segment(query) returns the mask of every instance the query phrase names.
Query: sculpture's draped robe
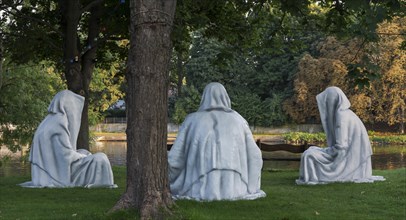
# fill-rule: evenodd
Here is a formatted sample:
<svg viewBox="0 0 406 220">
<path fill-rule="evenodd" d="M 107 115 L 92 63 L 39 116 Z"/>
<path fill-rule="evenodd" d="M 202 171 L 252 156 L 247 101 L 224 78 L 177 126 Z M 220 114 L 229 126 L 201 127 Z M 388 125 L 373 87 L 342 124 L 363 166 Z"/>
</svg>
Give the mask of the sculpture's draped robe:
<svg viewBox="0 0 406 220">
<path fill-rule="evenodd" d="M 55 95 L 48 109 L 48 114 L 38 127 L 35 133 L 30 151 L 29 161 L 31 162 L 31 171 L 32 181 L 19 184 L 24 187 L 33 187 L 37 188 L 46 187 L 115 187 L 112 170 L 107 156 L 103 153 L 92 154 L 84 149 L 77 150 L 76 143 L 80 127 L 82 111 L 85 98 L 68 90 L 63 90 Z"/>
<path fill-rule="evenodd" d="M 327 148 L 311 147 L 302 154 L 300 169 L 300 176 L 296 183 L 299 184 L 318 184 L 332 182 L 372 182 L 376 180 L 384 180 L 384 178 L 379 176 L 372 176 L 372 172 L 371 159 L 372 151 L 366 128 L 361 121 L 350 108 L 350 103 L 342 90 L 336 87 L 330 87 L 316 96 L 321 120 L 327 139 Z"/>
<path fill-rule="evenodd" d="M 170 188 L 174 198 L 182 198 L 198 200 L 222 200 L 255 199 L 266 195 L 260 188 L 260 183 L 262 163 L 261 151 L 257 146 L 254 140 L 251 132 L 245 119 L 236 112 L 230 109 L 230 100 L 224 87 L 218 83 L 211 83 L 206 86 L 202 99 L 201 105 L 198 111 L 187 116 L 180 129 L 174 144 L 168 155 L 169 163 Z"/>
</svg>

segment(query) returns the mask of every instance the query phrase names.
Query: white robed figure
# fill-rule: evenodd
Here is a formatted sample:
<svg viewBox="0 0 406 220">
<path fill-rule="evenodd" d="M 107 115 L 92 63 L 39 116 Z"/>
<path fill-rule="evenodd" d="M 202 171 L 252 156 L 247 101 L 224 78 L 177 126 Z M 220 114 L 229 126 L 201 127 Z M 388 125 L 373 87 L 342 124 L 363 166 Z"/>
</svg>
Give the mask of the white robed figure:
<svg viewBox="0 0 406 220">
<path fill-rule="evenodd" d="M 84 104 L 84 97 L 67 90 L 63 90 L 56 94 L 51 103 L 48 109 L 48 114 L 36 130 L 30 150 L 29 160 L 31 163 L 31 172 L 32 180 L 19 185 L 26 187 L 40 188 L 45 187 L 110 187 L 112 188 L 117 187 L 114 183 L 113 175 L 110 163 L 107 157 L 104 153 L 98 153 L 92 154 L 88 151 L 83 149 L 77 150 L 76 143 L 80 127 L 82 111 Z"/>
<path fill-rule="evenodd" d="M 260 189 L 261 169 L 263 164 L 261 152 L 254 140 L 252 134 L 246 121 L 240 114 L 231 109 L 231 103 L 228 95 L 224 87 L 219 83 L 210 83 L 205 87 L 200 106 L 197 112 L 188 115 L 180 129 L 174 144 L 168 154 L 169 166 L 170 188 L 174 198 L 201 200 L 237 200 L 244 199 L 248 200 L 266 196 L 266 194 Z"/>
<path fill-rule="evenodd" d="M 328 87 L 326 90 L 316 96 L 321 122 L 327 138 L 327 147 L 323 148 L 312 146 L 301 155 L 300 175 L 296 182 L 298 184 L 320 184 L 332 182 L 372 182 L 378 180 L 386 180 L 380 176 L 372 176 L 372 171 L 371 160 L 372 150 L 367 131 L 364 125 L 357 115 L 350 108 L 350 103 L 348 99 L 341 89 L 337 87 Z"/>
</svg>

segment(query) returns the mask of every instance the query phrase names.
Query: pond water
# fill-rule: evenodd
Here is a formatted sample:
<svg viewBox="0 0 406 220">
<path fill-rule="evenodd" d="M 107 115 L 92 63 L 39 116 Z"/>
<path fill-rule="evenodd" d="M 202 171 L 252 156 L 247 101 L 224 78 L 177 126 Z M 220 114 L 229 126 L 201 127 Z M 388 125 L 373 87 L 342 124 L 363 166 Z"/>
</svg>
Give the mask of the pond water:
<svg viewBox="0 0 406 220">
<path fill-rule="evenodd" d="M 383 145 L 376 146 L 373 146 L 372 167 L 379 170 L 395 169 L 403 167 L 406 167 L 406 153 L 405 146 Z M 263 153 L 264 161 L 264 169 L 278 170 L 283 169 L 298 170 L 300 165 L 300 154 L 296 154 L 278 151 L 276 152 L 267 152 Z M 0 152 L 1 163 L 0 170 L 0 176 L 30 175 L 30 164 L 21 159 L 21 152 L 15 153 L 14 154 L 8 153 L 2 148 Z M 91 152 L 104 152 L 108 157 L 112 165 L 124 166 L 126 162 L 126 142 L 97 142 L 90 148 Z M 4 159 L 5 154 L 8 159 Z"/>
</svg>

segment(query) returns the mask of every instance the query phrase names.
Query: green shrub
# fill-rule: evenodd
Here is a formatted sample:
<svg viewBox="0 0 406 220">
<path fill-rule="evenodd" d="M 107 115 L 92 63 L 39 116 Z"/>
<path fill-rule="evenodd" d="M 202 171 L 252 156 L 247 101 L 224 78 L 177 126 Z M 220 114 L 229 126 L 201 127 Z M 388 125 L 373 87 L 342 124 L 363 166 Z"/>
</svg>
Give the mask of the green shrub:
<svg viewBox="0 0 406 220">
<path fill-rule="evenodd" d="M 326 141 L 326 137 L 324 133 L 315 133 L 295 132 L 290 132 L 283 135 L 285 142 L 290 143 L 302 144 L 307 143 L 322 143 Z"/>
<path fill-rule="evenodd" d="M 394 144 L 406 144 L 406 135 L 397 135 L 395 136 L 374 136 L 370 137 L 371 142 L 376 143 L 381 143 L 385 144 L 389 143 Z"/>
<path fill-rule="evenodd" d="M 326 140 L 326 136 L 325 134 L 321 132 L 317 133 L 295 132 L 284 133 L 283 137 L 285 141 L 285 142 L 289 143 L 302 144 L 306 142 L 309 143 L 324 143 Z M 406 135 L 394 135 L 380 136 L 376 135 L 376 133 L 372 131 L 368 131 L 369 135 L 370 141 L 374 143 L 391 144 L 402 144 L 400 145 L 406 144 Z"/>
</svg>

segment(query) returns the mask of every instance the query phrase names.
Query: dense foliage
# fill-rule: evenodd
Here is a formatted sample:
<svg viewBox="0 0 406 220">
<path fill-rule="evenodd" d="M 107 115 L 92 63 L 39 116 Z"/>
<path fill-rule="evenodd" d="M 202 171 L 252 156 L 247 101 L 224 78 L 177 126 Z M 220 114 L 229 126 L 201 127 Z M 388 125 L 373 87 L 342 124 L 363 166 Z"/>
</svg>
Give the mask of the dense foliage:
<svg viewBox="0 0 406 220">
<path fill-rule="evenodd" d="M 94 91 L 89 88 L 97 68 L 111 69 L 109 63 L 120 62 L 126 57 L 127 47 L 120 47 L 120 41 L 128 35 L 128 5 L 123 1 L 78 0 L 62 1 L 51 0 L 41 1 L 5 0 L 0 4 L 1 18 L 7 24 L 7 28 L 1 29 L 0 36 L 7 55 L 14 63 L 23 64 L 30 62 L 38 62 L 44 60 L 52 61 L 54 65 L 62 75 L 67 88 L 72 91 L 85 97 L 81 120 L 81 127 L 78 137 L 78 148 L 89 148 L 89 124 L 92 120 L 93 106 L 98 103 L 91 103 L 94 99 Z M 109 53 L 114 56 L 105 56 Z"/>
<path fill-rule="evenodd" d="M 58 72 L 52 62 L 43 61 L 39 63 L 16 64 L 6 59 L 2 66 L 4 70 L 1 74 L 2 82 L 0 89 L 0 146 L 6 146 L 13 151 L 21 149 L 21 146 L 30 144 L 36 128 L 46 115 L 48 106 L 51 100 L 56 93 L 66 87 L 60 72 Z M 103 116 L 103 112 L 107 110 L 111 105 L 123 96 L 120 86 L 124 76 L 120 76 L 121 70 L 120 63 L 113 63 L 109 70 L 96 68 L 94 79 L 90 86 L 92 90 L 91 97 L 91 107 L 89 110 L 89 124 L 92 125 L 99 123 Z"/>
<path fill-rule="evenodd" d="M 197 26 L 188 19 L 197 18 L 190 15 L 183 18 L 183 27 L 189 27 L 187 34 L 181 35 L 189 41 L 183 41 L 181 45 L 176 44 L 171 73 L 172 83 L 170 114 L 171 120 L 177 123 L 181 122 L 187 114 L 196 110 L 199 103 L 197 93 L 201 93 L 205 85 L 213 80 L 224 84 L 232 100 L 233 108 L 242 114 L 252 126 L 280 125 L 288 122 L 299 123 L 319 123 L 319 117 L 315 96 L 328 86 L 340 86 L 349 97 L 354 110 L 364 121 L 370 123 L 381 122 L 403 126 L 404 120 L 404 101 L 403 87 L 404 52 L 401 48 L 405 30 L 399 25 L 404 17 L 402 10 L 405 4 L 395 1 L 383 1 L 379 3 L 356 1 L 324 1 L 317 3 L 301 1 L 276 1 L 256 4 L 249 6 L 228 1 L 217 10 L 233 18 L 233 34 L 217 26 L 204 23 L 215 19 L 206 14 L 211 10 L 204 10 L 198 14 L 203 19 Z M 379 52 L 390 45 L 383 46 L 383 42 L 391 42 L 390 47 L 396 54 L 390 57 L 385 57 Z M 189 1 L 181 1 L 181 6 L 193 11 L 202 6 L 183 5 Z M 243 18 L 238 16 L 245 7 L 252 8 Z M 388 78 L 388 68 L 383 65 L 392 65 L 392 77 Z M 380 111 L 391 105 L 390 116 L 386 117 L 387 112 Z M 229 10 L 230 6 L 238 9 L 233 13 Z M 380 95 L 372 92 L 380 89 Z M 379 84 L 392 85 L 383 87 Z M 383 102 L 382 96 L 388 97 Z M 192 95 L 189 90 L 195 90 Z M 383 88 L 387 88 L 384 94 Z"/>
<path fill-rule="evenodd" d="M 317 47 L 318 54 L 314 57 L 307 54 L 302 57 L 299 63 L 299 68 L 294 78 L 294 94 L 284 102 L 284 109 L 295 122 L 312 122 L 318 119 L 318 111 L 315 96 L 329 86 L 337 86 L 343 89 L 352 104 L 352 108 L 361 118 L 365 122 L 373 123 L 382 122 L 392 125 L 399 125 L 399 131 L 404 132 L 406 104 L 405 82 L 406 78 L 406 52 L 400 48 L 403 39 L 404 29 L 401 24 L 406 22 L 405 17 L 396 18 L 391 22 L 385 22 L 379 25 L 378 30 L 381 34 L 377 42 L 366 44 L 358 39 L 352 39 L 344 41 L 340 41 L 333 37 L 329 37 L 319 43 Z M 350 67 L 356 67 L 356 72 L 352 71 Z M 371 68 L 364 66 L 368 59 L 368 64 Z"/>
<path fill-rule="evenodd" d="M 325 133 L 316 133 L 296 132 L 291 132 L 283 134 L 284 141 L 288 143 L 299 144 L 304 144 L 306 143 L 310 145 L 325 146 L 326 144 L 326 137 Z M 370 140 L 372 144 L 397 144 L 402 145 L 406 144 L 406 135 L 393 135 L 387 134 L 377 133 L 373 131 L 369 131 L 368 134 Z"/>
<path fill-rule="evenodd" d="M 180 124 L 187 114 L 197 110 L 203 88 L 208 82 L 215 81 L 223 83 L 229 92 L 233 108 L 243 115 L 252 126 L 268 126 L 288 123 L 318 122 L 318 114 L 314 96 L 328 85 L 339 85 L 349 97 L 355 112 L 366 122 L 374 123 L 379 122 L 400 126 L 404 131 L 405 93 L 405 78 L 404 2 L 395 0 L 373 1 L 304 1 L 300 0 L 278 1 L 202 1 L 178 0 L 172 35 L 173 46 L 169 111 L 170 120 Z M 13 67 L 38 65 L 30 68 L 33 72 L 52 67 L 59 74 L 35 80 L 36 73 L 29 75 L 22 84 L 42 92 L 41 106 L 42 115 L 32 117 L 20 108 L 11 109 L 13 105 L 7 107 L 8 111 L 16 111 L 13 115 L 4 113 L 6 109 L 2 103 L 1 124 L 12 124 L 22 129 L 29 125 L 30 134 L 22 132 L 9 140 L 28 140 L 44 112 L 51 97 L 59 89 L 49 89 L 66 82 L 65 67 L 66 55 L 64 51 L 63 8 L 60 0 L 37 1 L 3 0 L 0 4 L 0 88 L 11 80 L 22 80 L 14 71 L 5 71 Z M 103 117 L 102 112 L 118 99 L 123 99 L 125 63 L 128 50 L 128 39 L 129 7 L 128 1 L 107 1 L 100 6 L 100 1 L 80 0 L 81 14 L 76 31 L 79 52 L 82 57 L 89 51 L 90 21 L 93 13 L 90 9 L 97 5 L 102 7 L 99 21 L 97 51 L 89 86 L 89 124 L 97 123 Z M 0 96 L 3 104 L 23 95 L 9 88 L 2 88 Z M 4 140 L 10 133 L 5 132 L 1 141 L 10 145 L 18 143 Z"/>
<path fill-rule="evenodd" d="M 318 33 L 308 36 L 306 32 L 295 32 L 296 36 L 307 36 L 307 38 L 298 38 L 297 42 L 286 42 L 277 47 L 281 50 L 276 51 L 266 47 L 244 47 L 233 45 L 215 38 L 204 37 L 200 32 L 195 32 L 189 53 L 189 58 L 184 66 L 183 91 L 180 95 L 170 97 L 173 103 L 170 109 L 170 117 L 176 123 L 180 123 L 188 113 L 196 111 L 200 100 L 199 96 L 206 84 L 212 81 L 217 81 L 223 83 L 228 91 L 232 101 L 233 108 L 246 118 L 249 123 L 254 126 L 266 126 L 283 124 L 287 122 L 302 123 L 319 123 L 319 116 L 315 96 L 329 86 L 338 86 L 346 93 L 352 104 L 352 108 L 361 118 L 364 122 L 371 123 L 382 122 L 392 125 L 396 124 L 401 126 L 404 122 L 405 101 L 404 87 L 405 75 L 405 51 L 400 48 L 404 32 L 400 25 L 405 18 L 396 18 L 392 21 L 380 24 L 378 30 L 381 34 L 378 41 L 367 43 L 363 38 L 343 39 Z M 275 41 L 289 38 L 285 34 L 279 38 L 273 37 Z"/>
<path fill-rule="evenodd" d="M 7 146 L 11 151 L 21 150 L 21 146 L 29 144 L 32 140 L 32 136 L 36 128 L 46 115 L 48 106 L 55 93 L 64 88 L 63 82 L 56 73 L 53 66 L 46 62 L 42 62 L 40 65 L 32 63 L 25 65 L 14 65 L 6 60 L 4 64 L 4 72 L 2 73 L 3 81 L 0 91 L 0 146 Z"/>
</svg>

